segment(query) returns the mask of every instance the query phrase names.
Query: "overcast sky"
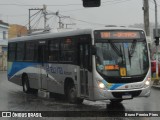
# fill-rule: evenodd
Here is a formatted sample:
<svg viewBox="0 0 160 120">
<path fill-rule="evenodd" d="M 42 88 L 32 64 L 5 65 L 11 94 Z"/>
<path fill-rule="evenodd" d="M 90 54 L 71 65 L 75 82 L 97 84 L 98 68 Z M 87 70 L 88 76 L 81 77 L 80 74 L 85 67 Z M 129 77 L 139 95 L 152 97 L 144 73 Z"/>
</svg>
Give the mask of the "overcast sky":
<svg viewBox="0 0 160 120">
<path fill-rule="evenodd" d="M 28 21 L 28 9 L 33 8 L 42 8 L 43 4 L 47 5 L 47 11 L 50 12 L 54 12 L 59 11 L 60 14 L 65 16 L 69 16 L 72 18 L 71 19 L 64 21 L 70 23 L 77 23 L 76 27 L 87 27 L 109 25 L 116 25 L 120 26 L 122 25 L 126 26 L 135 24 L 136 23 L 143 23 L 143 9 L 142 11 L 143 4 L 143 0 L 101 0 L 101 3 L 102 2 L 100 7 L 92 8 L 84 8 L 82 5 L 82 0 L 0 0 L 0 19 L 1 19 L 5 22 L 11 23 L 12 24 L 16 24 L 27 25 Z M 154 10 L 154 5 L 153 0 L 149 0 L 150 14 L 150 22 L 154 22 L 155 21 Z M 59 19 L 54 16 L 48 16 L 49 21 L 48 24 L 52 27 L 58 27 L 58 20 Z M 158 6 L 158 21 L 160 24 L 160 0 L 157 0 Z M 38 17 L 34 19 L 39 19 L 38 14 L 37 16 Z M 35 11 L 31 13 L 34 15 Z"/>
</svg>

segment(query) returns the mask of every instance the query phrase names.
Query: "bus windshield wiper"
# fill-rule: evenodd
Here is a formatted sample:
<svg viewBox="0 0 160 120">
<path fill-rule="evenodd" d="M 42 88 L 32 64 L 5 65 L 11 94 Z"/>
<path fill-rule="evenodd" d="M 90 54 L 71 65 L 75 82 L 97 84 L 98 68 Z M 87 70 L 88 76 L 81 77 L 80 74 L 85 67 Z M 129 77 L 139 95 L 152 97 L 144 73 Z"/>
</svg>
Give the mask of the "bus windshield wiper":
<svg viewBox="0 0 160 120">
<path fill-rule="evenodd" d="M 133 53 L 135 52 L 135 48 L 136 46 L 137 40 L 133 40 L 131 47 L 129 51 L 130 56 L 132 57 Z"/>
<path fill-rule="evenodd" d="M 128 53 L 130 65 L 131 67 L 131 56 L 132 58 L 134 51 L 135 53 L 135 49 L 137 41 L 138 40 L 133 40 L 130 50 L 129 49 L 128 47 Z"/>
<path fill-rule="evenodd" d="M 123 56 L 121 48 L 121 45 L 119 50 L 118 48 L 113 42 L 109 41 L 110 44 L 112 48 L 118 56 L 122 58 L 122 63 L 124 63 Z"/>
<path fill-rule="evenodd" d="M 122 57 L 123 56 L 122 53 L 121 49 L 119 50 L 118 48 L 113 42 L 109 41 L 109 43 L 110 43 L 112 48 L 116 53 L 118 56 Z"/>
</svg>

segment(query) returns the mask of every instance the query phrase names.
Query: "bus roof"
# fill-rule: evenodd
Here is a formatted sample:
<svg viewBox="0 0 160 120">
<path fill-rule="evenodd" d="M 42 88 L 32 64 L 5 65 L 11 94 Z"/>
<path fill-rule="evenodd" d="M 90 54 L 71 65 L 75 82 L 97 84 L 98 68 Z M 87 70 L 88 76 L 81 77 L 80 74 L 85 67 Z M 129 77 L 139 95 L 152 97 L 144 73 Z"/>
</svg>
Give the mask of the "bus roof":
<svg viewBox="0 0 160 120">
<path fill-rule="evenodd" d="M 16 42 L 21 41 L 34 40 L 38 40 L 36 39 L 42 40 L 48 38 L 46 39 L 60 37 L 64 37 L 76 35 L 89 34 L 93 33 L 92 32 L 92 31 L 97 30 L 143 30 L 141 29 L 135 28 L 119 27 L 102 27 L 104 28 L 89 29 L 79 29 L 71 31 L 64 32 L 50 33 L 40 34 L 25 36 L 15 38 L 11 39 L 10 38 L 8 42 Z"/>
</svg>

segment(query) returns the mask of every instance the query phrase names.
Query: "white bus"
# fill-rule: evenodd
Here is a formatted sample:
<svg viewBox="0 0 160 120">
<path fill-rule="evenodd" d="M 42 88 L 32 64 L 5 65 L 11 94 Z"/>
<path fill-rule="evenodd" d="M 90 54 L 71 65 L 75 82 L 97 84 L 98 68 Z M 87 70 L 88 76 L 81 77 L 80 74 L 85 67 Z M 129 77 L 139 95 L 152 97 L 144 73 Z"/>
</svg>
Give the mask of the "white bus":
<svg viewBox="0 0 160 120">
<path fill-rule="evenodd" d="M 150 89 L 151 73 L 149 51 L 144 31 L 139 29 L 108 27 L 110 28 L 96 29 L 87 29 L 58 33 L 50 33 L 38 35 L 21 37 L 9 40 L 8 51 L 8 80 L 16 84 L 23 86 L 23 91 L 27 93 L 36 90 L 45 90 L 49 92 L 57 93 L 61 94 L 65 94 L 69 102 L 74 103 L 82 103 L 84 99 L 93 100 L 91 101 L 102 100 L 111 100 L 111 102 L 121 102 L 122 100 L 131 99 L 135 97 L 145 97 L 150 95 Z"/>
</svg>

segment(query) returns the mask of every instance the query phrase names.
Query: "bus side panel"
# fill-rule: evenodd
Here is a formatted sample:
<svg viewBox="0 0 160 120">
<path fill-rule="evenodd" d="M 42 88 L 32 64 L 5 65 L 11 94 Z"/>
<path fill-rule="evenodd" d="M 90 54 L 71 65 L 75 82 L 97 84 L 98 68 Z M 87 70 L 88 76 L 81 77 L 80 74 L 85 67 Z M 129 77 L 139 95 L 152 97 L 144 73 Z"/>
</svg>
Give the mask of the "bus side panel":
<svg viewBox="0 0 160 120">
<path fill-rule="evenodd" d="M 18 85 L 22 85 L 22 76 L 24 72 L 28 77 L 29 83 L 31 88 L 38 88 L 37 83 L 38 81 L 37 80 L 38 72 L 37 74 L 37 69 L 36 65 L 37 63 L 21 62 L 8 62 L 8 79 L 9 81 L 14 83 Z"/>
<path fill-rule="evenodd" d="M 48 84 L 47 82 L 48 91 L 56 93 L 64 94 L 64 83 L 67 78 L 69 78 L 73 80 L 75 85 L 76 84 L 78 83 L 75 82 L 74 75 L 75 77 L 74 73 L 74 69 L 77 67 L 74 65 L 69 65 L 69 66 L 66 64 L 67 65 L 63 64 L 48 64 L 46 67 L 47 74 L 48 78 L 47 77 Z"/>
<path fill-rule="evenodd" d="M 8 75 L 8 79 L 9 81 L 14 83 L 18 85 L 19 85 L 23 86 L 22 85 L 21 75 L 16 73 L 19 72 L 17 70 L 17 66 L 14 64 L 18 64 L 15 62 L 8 62 L 8 69 L 7 73 Z"/>
<path fill-rule="evenodd" d="M 51 92 L 58 93 L 62 94 L 63 93 L 62 90 L 62 86 L 61 82 L 60 82 L 62 78 L 60 78 L 62 77 L 58 75 L 62 72 L 56 70 L 58 69 L 57 65 L 53 64 L 47 64 L 46 63 L 45 68 L 47 75 L 48 76 L 46 80 L 47 84 L 47 90 Z"/>
<path fill-rule="evenodd" d="M 38 83 L 39 73 L 29 73 L 27 74 L 28 76 L 30 88 L 38 89 L 39 87 Z M 37 71 L 38 71 L 38 70 L 37 69 Z"/>
</svg>

